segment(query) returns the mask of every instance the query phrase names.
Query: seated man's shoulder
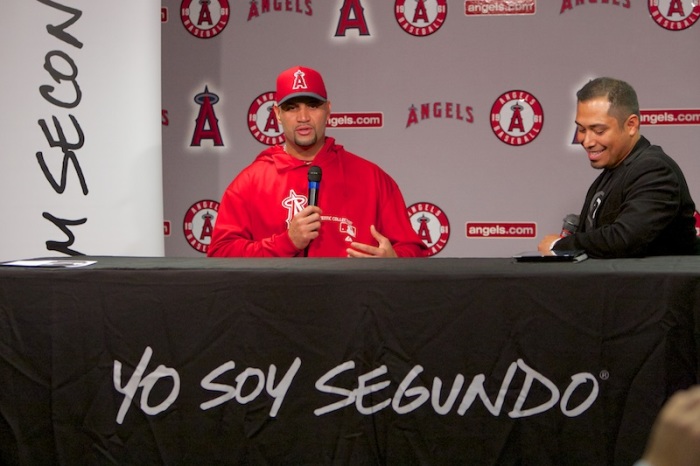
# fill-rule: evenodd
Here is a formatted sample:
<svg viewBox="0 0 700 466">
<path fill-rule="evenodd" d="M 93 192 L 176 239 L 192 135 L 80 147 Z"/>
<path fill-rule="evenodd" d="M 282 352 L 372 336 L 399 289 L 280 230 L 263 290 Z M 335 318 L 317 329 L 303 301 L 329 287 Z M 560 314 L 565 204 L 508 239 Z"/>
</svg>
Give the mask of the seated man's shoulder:
<svg viewBox="0 0 700 466">
<path fill-rule="evenodd" d="M 673 158 L 667 154 L 658 146 L 651 146 L 637 156 L 634 161 L 635 168 L 647 170 L 656 169 L 663 169 L 673 171 L 680 171 L 680 168 Z"/>
<path fill-rule="evenodd" d="M 382 168 L 376 163 L 368 159 L 348 151 L 344 151 L 343 156 L 345 164 L 356 170 L 367 172 L 372 172 L 383 173 Z"/>
</svg>

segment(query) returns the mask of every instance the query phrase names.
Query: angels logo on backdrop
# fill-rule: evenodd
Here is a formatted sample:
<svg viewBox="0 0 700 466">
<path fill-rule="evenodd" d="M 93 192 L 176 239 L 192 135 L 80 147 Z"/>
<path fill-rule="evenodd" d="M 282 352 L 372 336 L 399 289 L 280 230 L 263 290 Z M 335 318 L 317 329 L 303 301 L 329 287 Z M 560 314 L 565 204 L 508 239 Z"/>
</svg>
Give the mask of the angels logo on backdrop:
<svg viewBox="0 0 700 466">
<path fill-rule="evenodd" d="M 348 29 L 357 29 L 359 36 L 369 36 L 370 34 L 368 24 L 364 12 L 365 10 L 362 5 L 361 0 L 343 0 L 343 4 L 340 10 L 340 14 L 338 23 L 335 34 L 335 37 L 341 37 L 345 36 Z"/>
<path fill-rule="evenodd" d="M 207 39 L 214 37 L 221 33 L 228 23 L 230 16 L 229 0 L 182 0 L 180 12 L 181 20 L 184 26 L 189 33 L 198 38 Z"/>
<path fill-rule="evenodd" d="M 412 226 L 422 240 L 428 248 L 428 256 L 433 256 L 440 252 L 446 245 L 449 239 L 450 233 L 450 228 L 449 221 L 443 210 L 431 203 L 423 202 L 421 203 L 416 203 L 408 207 L 407 210 Z"/>
<path fill-rule="evenodd" d="M 406 32 L 412 35 L 421 37 L 429 35 L 434 33 L 441 28 L 446 19 L 447 13 L 447 0 L 395 0 L 395 17 L 400 27 Z"/>
<path fill-rule="evenodd" d="M 311 16 L 313 15 L 312 4 L 312 0 L 260 0 L 261 6 L 258 5 L 258 0 L 251 0 L 247 22 L 254 18 L 257 18 L 264 14 L 272 12 L 291 12 Z"/>
<path fill-rule="evenodd" d="M 538 136 L 542 129 L 544 116 L 542 108 L 538 100 L 531 94 L 525 91 L 513 90 L 502 94 L 494 103 L 490 112 L 491 126 L 494 133 L 504 143 L 515 146 L 520 146 L 531 142 Z"/>
<path fill-rule="evenodd" d="M 193 204 L 186 212 L 183 223 L 183 230 L 186 240 L 191 247 L 201 253 L 206 253 L 209 245 L 211 242 L 211 237 L 218 213 L 219 203 L 212 200 L 202 200 Z"/>
<path fill-rule="evenodd" d="M 200 146 L 203 139 L 208 139 L 213 141 L 214 146 L 224 146 L 217 118 L 214 109 L 214 105 L 219 102 L 219 97 L 208 90 L 208 86 L 205 86 L 204 92 L 198 94 L 194 97 L 194 101 L 200 105 L 199 113 L 195 121 L 195 127 L 193 137 L 190 146 Z"/>
<path fill-rule="evenodd" d="M 598 5 L 605 6 L 611 5 L 612 6 L 620 6 L 624 8 L 630 9 L 631 5 L 631 0 L 588 0 L 588 4 Z M 562 0 L 562 5 L 560 10 L 560 14 L 579 6 L 586 5 L 585 0 Z M 649 0 L 652 1 L 659 1 L 657 0 Z"/>
<path fill-rule="evenodd" d="M 407 128 L 412 125 L 427 119 L 433 118 L 437 119 L 441 118 L 452 119 L 472 123 L 474 122 L 473 111 L 473 107 L 454 102 L 435 102 L 431 103 L 425 103 L 420 105 L 420 111 L 413 103 L 409 108 L 409 113 L 406 126 Z"/>
<path fill-rule="evenodd" d="M 248 111 L 248 126 L 251 133 L 254 138 L 263 144 L 271 146 L 283 143 L 285 138 L 273 108 L 275 103 L 275 92 L 270 91 L 262 94 L 255 99 L 251 104 Z"/>
<path fill-rule="evenodd" d="M 678 31 L 686 29 L 690 27 L 696 23 L 700 17 L 700 1 L 696 0 L 648 0 L 648 8 L 652 18 L 657 24 L 666 29 L 673 31 Z"/>
</svg>

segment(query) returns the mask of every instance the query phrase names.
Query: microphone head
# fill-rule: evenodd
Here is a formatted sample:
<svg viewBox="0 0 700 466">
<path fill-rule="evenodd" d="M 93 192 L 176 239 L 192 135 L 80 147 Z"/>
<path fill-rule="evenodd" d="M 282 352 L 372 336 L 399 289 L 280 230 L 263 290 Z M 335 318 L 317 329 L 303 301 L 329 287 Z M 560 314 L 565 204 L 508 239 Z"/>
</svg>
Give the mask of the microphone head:
<svg viewBox="0 0 700 466">
<path fill-rule="evenodd" d="M 574 214 L 569 214 L 563 219 L 565 225 L 571 225 L 575 227 L 579 227 L 579 222 L 580 220 L 578 215 Z"/>
<path fill-rule="evenodd" d="M 568 214 L 563 220 L 562 230 L 560 234 L 561 237 L 564 237 L 572 235 L 576 233 L 579 225 L 579 216 L 574 214 Z"/>
<path fill-rule="evenodd" d="M 322 175 L 322 171 L 320 167 L 316 166 L 312 166 L 309 168 L 308 175 L 308 181 L 311 182 L 320 182 L 321 180 Z"/>
</svg>

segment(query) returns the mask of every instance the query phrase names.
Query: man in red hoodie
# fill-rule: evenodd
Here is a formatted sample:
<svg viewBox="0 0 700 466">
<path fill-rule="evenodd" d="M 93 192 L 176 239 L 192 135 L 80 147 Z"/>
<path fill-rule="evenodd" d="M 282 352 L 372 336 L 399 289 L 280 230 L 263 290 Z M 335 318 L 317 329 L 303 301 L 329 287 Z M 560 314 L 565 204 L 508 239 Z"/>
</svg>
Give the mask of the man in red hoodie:
<svg viewBox="0 0 700 466">
<path fill-rule="evenodd" d="M 232 181 L 223 195 L 207 255 L 214 257 L 425 257 L 427 248 L 411 226 L 403 197 L 396 182 L 377 165 L 347 151 L 324 134 L 331 107 L 321 75 L 313 69 L 297 66 L 282 72 L 277 79 L 275 113 L 283 128 L 286 143 L 266 149 Z M 317 205 L 308 205 L 309 182 L 308 173 L 311 166 L 318 167 L 322 172 Z"/>
</svg>

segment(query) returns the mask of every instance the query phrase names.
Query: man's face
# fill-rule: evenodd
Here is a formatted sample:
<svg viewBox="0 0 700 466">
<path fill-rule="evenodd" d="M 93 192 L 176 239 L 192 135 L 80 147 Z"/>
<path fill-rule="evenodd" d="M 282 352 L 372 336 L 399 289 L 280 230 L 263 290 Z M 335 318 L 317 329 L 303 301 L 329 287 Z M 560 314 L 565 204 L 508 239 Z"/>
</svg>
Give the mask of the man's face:
<svg viewBox="0 0 700 466">
<path fill-rule="evenodd" d="M 583 102 L 578 102 L 576 118 L 577 130 L 577 140 L 587 152 L 590 163 L 595 169 L 613 168 L 619 165 L 631 151 L 638 138 L 639 120 L 636 115 L 629 115 L 621 126 L 617 119 L 608 113 L 610 103 L 606 97 L 599 97 Z"/>
<path fill-rule="evenodd" d="M 295 150 L 312 151 L 315 155 L 315 150 L 323 146 L 325 137 L 325 130 L 330 111 L 330 101 L 322 102 L 316 99 L 303 97 L 290 100 L 275 108 L 277 116 L 282 125 L 284 135 L 288 145 L 292 145 L 291 149 Z"/>
</svg>

